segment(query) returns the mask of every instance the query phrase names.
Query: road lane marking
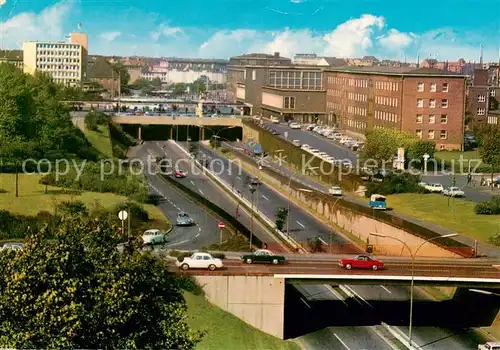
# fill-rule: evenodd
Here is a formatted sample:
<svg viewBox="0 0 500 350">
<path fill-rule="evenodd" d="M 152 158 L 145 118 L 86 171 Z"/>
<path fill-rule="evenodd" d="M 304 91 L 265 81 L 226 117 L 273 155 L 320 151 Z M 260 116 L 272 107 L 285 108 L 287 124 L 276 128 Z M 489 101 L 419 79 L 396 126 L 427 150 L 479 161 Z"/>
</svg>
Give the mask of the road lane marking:
<svg viewBox="0 0 500 350">
<path fill-rule="evenodd" d="M 204 193 L 200 188 L 199 191 L 203 196 L 204 194 Z"/>
<path fill-rule="evenodd" d="M 262 199 L 263 197 L 264 199 L 269 201 L 269 198 L 265 197 L 267 196 L 262 195 Z"/>
<path fill-rule="evenodd" d="M 301 301 L 310 309 L 311 309 L 311 306 L 302 298 L 300 298 Z"/>
<path fill-rule="evenodd" d="M 239 176 L 236 177 L 238 178 L 236 179 L 241 180 L 241 177 Z"/>
<path fill-rule="evenodd" d="M 184 240 L 182 241 L 170 244 L 167 245 L 167 247 L 175 246 L 178 245 L 186 243 L 190 241 L 191 240 Z"/>
<path fill-rule="evenodd" d="M 339 300 L 344 304 L 347 305 L 347 304 L 344 297 L 342 295 L 329 285 L 324 285 L 327 290 Z"/>
<path fill-rule="evenodd" d="M 299 224 L 302 228 L 305 228 L 305 226 L 301 223 L 298 221 L 296 221 L 298 225 Z"/>
<path fill-rule="evenodd" d="M 350 349 L 342 339 L 335 333 L 333 333 L 333 334 L 344 347 L 348 350 L 350 350 Z"/>
<path fill-rule="evenodd" d="M 374 307 L 358 293 L 355 290 L 348 286 L 344 285 L 343 287 L 351 292 L 351 294 L 358 298 L 369 306 L 372 307 Z"/>
<path fill-rule="evenodd" d="M 191 179 L 190 183 L 194 186 L 195 186 L 194 180 L 193 182 Z"/>
<path fill-rule="evenodd" d="M 392 293 L 389 289 L 382 285 L 380 287 L 390 294 L 392 294 Z"/>
<path fill-rule="evenodd" d="M 318 237 L 318 238 L 323 244 L 328 245 L 330 245 L 328 243 L 324 241 L 321 237 Z"/>
</svg>

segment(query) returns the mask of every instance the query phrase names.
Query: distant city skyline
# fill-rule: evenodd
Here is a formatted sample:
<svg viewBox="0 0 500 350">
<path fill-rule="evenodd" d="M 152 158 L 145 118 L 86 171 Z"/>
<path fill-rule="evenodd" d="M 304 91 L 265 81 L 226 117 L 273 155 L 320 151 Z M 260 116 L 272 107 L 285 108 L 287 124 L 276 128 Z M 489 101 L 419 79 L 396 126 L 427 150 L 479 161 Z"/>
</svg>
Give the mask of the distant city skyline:
<svg viewBox="0 0 500 350">
<path fill-rule="evenodd" d="M 459 58 L 478 63 L 482 44 L 484 61 L 498 61 L 500 29 L 496 11 L 489 11 L 471 0 L 455 2 L 441 1 L 430 6 L 408 5 L 393 0 L 344 3 L 332 0 L 268 0 L 240 1 L 216 0 L 209 2 L 194 0 L 186 2 L 163 3 L 150 1 L 135 2 L 127 1 L 115 2 L 38 0 L 34 2 L 19 2 L 15 0 L 0 0 L 0 49 L 22 49 L 22 41 L 62 40 L 71 31 L 82 30 L 89 35 L 89 54 L 125 56 L 213 58 L 227 59 L 232 56 L 251 52 L 274 53 L 291 58 L 298 53 L 315 53 L 320 56 L 351 58 L 373 55 L 379 58 L 413 62 L 431 57 L 441 61 L 455 61 Z"/>
</svg>

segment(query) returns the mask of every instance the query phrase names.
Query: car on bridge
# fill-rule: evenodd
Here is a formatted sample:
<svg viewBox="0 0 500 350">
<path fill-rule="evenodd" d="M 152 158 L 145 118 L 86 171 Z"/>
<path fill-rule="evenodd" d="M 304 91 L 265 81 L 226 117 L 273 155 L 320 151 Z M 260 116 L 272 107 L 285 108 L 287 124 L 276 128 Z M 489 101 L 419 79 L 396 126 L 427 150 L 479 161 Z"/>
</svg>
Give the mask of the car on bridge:
<svg viewBox="0 0 500 350">
<path fill-rule="evenodd" d="M 194 225 L 194 221 L 193 220 L 188 214 L 184 212 L 180 212 L 177 216 L 176 221 L 177 226 L 189 226 Z"/>
<path fill-rule="evenodd" d="M 265 249 L 259 249 L 252 253 L 246 254 L 241 256 L 241 261 L 242 261 L 248 264 L 259 263 L 267 263 L 277 265 L 285 262 L 285 257 L 282 255 L 276 255 L 269 250 Z"/>
<path fill-rule="evenodd" d="M 176 263 L 182 270 L 197 269 L 207 269 L 211 271 L 214 271 L 223 267 L 222 259 L 214 258 L 210 253 L 199 252 L 195 252 L 189 257 L 185 257 L 181 262 L 177 261 Z"/>
<path fill-rule="evenodd" d="M 354 269 L 371 269 L 374 271 L 381 269 L 384 269 L 384 263 L 378 260 L 373 259 L 367 255 L 358 255 L 353 258 L 349 259 L 341 259 L 339 262 L 339 266 L 348 270 Z"/>
<path fill-rule="evenodd" d="M 289 127 L 292 129 L 301 129 L 301 128 L 300 124 L 293 122 L 289 124 Z"/>
<path fill-rule="evenodd" d="M 332 186 L 334 187 L 329 188 L 328 193 L 333 196 L 342 196 L 342 191 L 341 187 L 337 186 Z"/>
</svg>

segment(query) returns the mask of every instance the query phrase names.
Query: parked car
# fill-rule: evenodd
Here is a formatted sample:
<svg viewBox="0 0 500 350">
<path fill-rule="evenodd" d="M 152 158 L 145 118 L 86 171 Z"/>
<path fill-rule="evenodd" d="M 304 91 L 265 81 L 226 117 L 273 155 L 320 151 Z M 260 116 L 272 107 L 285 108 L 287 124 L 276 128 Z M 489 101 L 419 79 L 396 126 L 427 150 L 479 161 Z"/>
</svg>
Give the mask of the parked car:
<svg viewBox="0 0 500 350">
<path fill-rule="evenodd" d="M 273 124 L 279 124 L 280 120 L 279 122 L 279 118 L 272 116 L 270 119 Z"/>
<path fill-rule="evenodd" d="M 189 257 L 185 257 L 182 262 L 177 261 L 177 265 L 183 270 L 194 269 L 207 269 L 213 271 L 222 268 L 223 266 L 222 260 L 217 258 L 212 257 L 212 255 L 208 253 L 196 252 Z"/>
<path fill-rule="evenodd" d="M 193 220 L 188 214 L 184 212 L 180 212 L 177 216 L 176 221 L 177 226 L 190 226 L 194 224 L 194 222 Z"/>
<path fill-rule="evenodd" d="M 285 257 L 280 255 L 276 255 L 270 251 L 265 249 L 259 249 L 252 253 L 246 254 L 241 256 L 241 260 L 247 264 L 258 263 L 271 263 L 276 265 L 280 263 L 285 263 Z"/>
<path fill-rule="evenodd" d="M 336 135 L 335 133 L 334 139 L 335 141 L 339 141 L 346 136 L 341 133 L 337 133 Z"/>
<path fill-rule="evenodd" d="M 332 186 L 334 187 L 329 188 L 328 192 L 330 195 L 337 196 L 342 196 L 342 191 L 341 187 L 337 186 Z"/>
<path fill-rule="evenodd" d="M 352 141 L 352 139 L 348 137 L 345 137 L 341 138 L 338 142 L 342 145 L 344 145 L 351 141 Z"/>
<path fill-rule="evenodd" d="M 249 176 L 248 179 L 248 183 L 252 185 L 260 185 L 261 183 L 261 182 L 257 177 Z"/>
<path fill-rule="evenodd" d="M 443 195 L 453 197 L 465 197 L 465 192 L 459 188 L 457 187 L 450 187 L 444 190 L 443 191 Z"/>
<path fill-rule="evenodd" d="M 271 132 L 273 135 L 280 135 L 280 134 L 276 129 L 272 129 Z"/>
<path fill-rule="evenodd" d="M 441 193 L 445 190 L 444 189 L 442 185 L 443 184 L 435 183 L 431 183 L 433 184 L 428 184 L 424 187 L 428 190 L 433 193 Z"/>
<path fill-rule="evenodd" d="M 180 170 L 175 170 L 174 174 L 175 178 L 185 178 L 186 176 L 186 174 Z"/>
<path fill-rule="evenodd" d="M 312 131 L 316 126 L 315 124 L 311 124 L 305 127 L 305 129 L 309 131 Z"/>
<path fill-rule="evenodd" d="M 354 268 L 361 269 L 371 269 L 375 271 L 384 268 L 384 263 L 378 260 L 373 259 L 369 256 L 365 255 L 358 255 L 353 258 L 349 259 L 341 259 L 339 262 L 339 266 L 344 268 L 350 270 Z"/>
<path fill-rule="evenodd" d="M 290 123 L 289 127 L 292 129 L 299 129 L 301 128 L 300 124 L 293 122 L 291 123 Z"/>
<path fill-rule="evenodd" d="M 24 246 L 24 244 L 22 243 L 17 243 L 12 242 L 8 243 L 5 243 L 2 247 L 1 245 L 0 250 L 9 249 L 17 251 L 23 250 Z"/>
<path fill-rule="evenodd" d="M 369 207 L 373 209 L 380 210 L 386 210 L 387 208 L 386 201 L 386 197 L 382 195 L 378 194 L 372 194 L 370 198 Z"/>
<path fill-rule="evenodd" d="M 478 350 L 500 350 L 500 342 L 486 342 L 488 343 L 478 345 Z"/>
<path fill-rule="evenodd" d="M 300 147 L 305 150 L 309 150 L 310 148 L 311 147 L 307 144 L 304 144 Z"/>
<path fill-rule="evenodd" d="M 160 243 L 165 243 L 166 241 L 166 235 L 163 233 L 158 229 L 149 229 L 144 232 L 142 236 L 143 242 L 145 245 Z"/>
</svg>

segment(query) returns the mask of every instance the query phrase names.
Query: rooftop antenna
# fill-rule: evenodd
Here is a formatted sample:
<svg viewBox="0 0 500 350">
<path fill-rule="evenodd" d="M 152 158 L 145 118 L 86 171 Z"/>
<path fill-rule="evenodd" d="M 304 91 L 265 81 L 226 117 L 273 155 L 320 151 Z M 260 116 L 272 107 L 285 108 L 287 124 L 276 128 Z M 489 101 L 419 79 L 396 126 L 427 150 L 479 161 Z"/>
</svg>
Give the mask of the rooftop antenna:
<svg viewBox="0 0 500 350">
<path fill-rule="evenodd" d="M 419 68 L 420 60 L 419 53 L 417 53 L 417 68 Z"/>
<path fill-rule="evenodd" d="M 483 44 L 480 44 L 480 63 L 482 69 L 483 63 Z"/>
</svg>

